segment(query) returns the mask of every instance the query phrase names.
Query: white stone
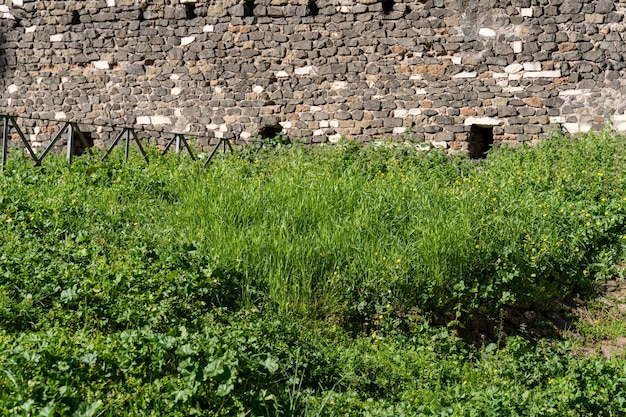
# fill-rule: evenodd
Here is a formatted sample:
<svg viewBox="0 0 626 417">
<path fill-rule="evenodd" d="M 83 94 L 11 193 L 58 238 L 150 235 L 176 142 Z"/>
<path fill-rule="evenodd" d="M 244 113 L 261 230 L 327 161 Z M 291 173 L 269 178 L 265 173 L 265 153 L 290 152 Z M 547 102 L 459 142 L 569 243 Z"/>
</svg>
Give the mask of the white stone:
<svg viewBox="0 0 626 417">
<path fill-rule="evenodd" d="M 333 143 L 337 143 L 341 140 L 342 136 L 341 134 L 332 134 L 334 135 L 329 135 L 328 138 L 329 142 Z"/>
<path fill-rule="evenodd" d="M 350 6 L 338 6 L 337 9 L 338 12 L 343 13 L 351 13 L 352 9 Z"/>
<path fill-rule="evenodd" d="M 615 129 L 621 132 L 626 132 L 626 114 L 622 115 L 616 115 L 612 117 L 613 122 Z"/>
<path fill-rule="evenodd" d="M 323 136 L 325 132 L 323 129 L 318 129 L 313 131 L 313 136 Z"/>
<path fill-rule="evenodd" d="M 524 71 L 541 71 L 542 68 L 541 63 L 542 62 L 525 62 L 524 64 L 523 62 L 523 67 Z"/>
<path fill-rule="evenodd" d="M 510 74 L 508 79 L 511 81 L 520 80 L 522 79 L 522 74 L 520 73 L 516 73 L 518 74 Z"/>
<path fill-rule="evenodd" d="M 213 32 L 214 30 L 214 25 L 210 25 L 209 23 L 209 25 L 205 25 L 203 28 L 203 32 L 205 33 L 209 32 Z"/>
<path fill-rule="evenodd" d="M 521 16 L 524 17 L 532 17 L 533 15 L 533 8 L 522 8 L 520 11 Z"/>
<path fill-rule="evenodd" d="M 282 78 L 289 77 L 288 73 L 286 71 L 282 70 L 280 71 L 279 71 L 275 74 L 277 78 L 278 77 Z"/>
<path fill-rule="evenodd" d="M 23 6 L 23 0 L 13 0 L 13 5 L 20 7 Z"/>
<path fill-rule="evenodd" d="M 224 133 L 220 131 L 216 131 L 214 134 L 215 138 L 216 138 L 220 139 L 224 137 Z"/>
<path fill-rule="evenodd" d="M 150 122 L 151 120 L 152 125 L 167 125 L 171 124 L 171 121 L 169 117 L 159 115 L 155 115 L 150 117 Z"/>
<path fill-rule="evenodd" d="M 321 120 L 319 123 L 319 127 L 322 128 L 327 128 L 329 127 L 329 123 L 328 120 Z"/>
<path fill-rule="evenodd" d="M 263 87 L 259 85 L 255 85 L 252 90 L 253 92 L 258 94 L 263 92 L 264 90 L 264 88 Z"/>
<path fill-rule="evenodd" d="M 223 132 L 227 132 L 228 130 L 228 128 L 227 124 L 220 124 L 219 127 L 219 131 Z"/>
<path fill-rule="evenodd" d="M 0 13 L 9 13 L 9 11 L 10 11 L 8 6 L 6 5 L 0 5 Z"/>
<path fill-rule="evenodd" d="M 566 90 L 559 92 L 559 96 L 581 96 L 585 95 L 584 91 L 583 90 L 573 89 L 571 90 Z"/>
<path fill-rule="evenodd" d="M 503 89 L 503 91 L 511 93 L 520 92 L 525 90 L 524 87 L 519 87 L 519 86 L 517 87 L 507 87 Z"/>
<path fill-rule="evenodd" d="M 454 56 L 451 58 L 452 63 L 456 65 L 461 65 L 462 61 L 462 57 L 458 57 Z"/>
<path fill-rule="evenodd" d="M 191 36 L 187 37 L 183 37 L 181 40 L 181 46 L 185 46 L 189 44 L 190 44 L 195 41 L 196 37 L 194 36 Z"/>
<path fill-rule="evenodd" d="M 505 67 L 504 70 L 507 74 L 511 74 L 516 73 L 524 69 L 524 66 L 521 64 L 517 63 L 513 63 Z"/>
<path fill-rule="evenodd" d="M 413 116 L 420 115 L 422 114 L 422 110 L 419 108 L 412 108 L 408 110 L 409 115 Z"/>
<path fill-rule="evenodd" d="M 340 90 L 345 89 L 348 87 L 348 83 L 344 81 L 334 81 L 331 87 L 331 90 Z"/>
<path fill-rule="evenodd" d="M 18 91 L 18 87 L 14 84 L 12 84 L 8 86 L 7 91 L 10 94 L 14 93 Z"/>
<path fill-rule="evenodd" d="M 430 141 L 431 145 L 435 148 L 446 149 L 448 148 L 448 143 L 444 141 Z"/>
<path fill-rule="evenodd" d="M 151 124 L 150 123 L 150 117 L 148 116 L 138 116 L 136 119 L 136 124 L 143 125 Z"/>
<path fill-rule="evenodd" d="M 521 53 L 522 51 L 523 45 L 522 41 L 513 41 L 512 44 L 512 48 L 515 54 L 516 53 Z"/>
<path fill-rule="evenodd" d="M 36 31 L 37 27 L 36 25 L 32 25 L 34 26 L 26 27 L 25 29 L 25 33 L 32 33 Z"/>
<path fill-rule="evenodd" d="M 523 78 L 557 78 L 561 77 L 561 71 L 559 70 L 552 70 L 550 71 L 546 71 L 528 72 L 524 73 Z"/>
<path fill-rule="evenodd" d="M 333 120 L 329 120 L 329 126 L 333 128 L 338 128 L 339 126 L 339 121 L 335 119 L 331 119 Z"/>
<path fill-rule="evenodd" d="M 110 68 L 109 63 L 106 61 L 102 61 L 94 61 L 92 62 L 93 66 L 97 69 L 105 70 Z"/>
<path fill-rule="evenodd" d="M 468 126 L 472 125 L 485 126 L 497 126 L 501 124 L 502 124 L 502 120 L 494 118 L 486 117 L 467 117 L 464 122 L 464 125 Z"/>
<path fill-rule="evenodd" d="M 421 80 L 422 78 L 422 76 L 418 74 L 415 74 L 411 75 L 409 79 L 412 80 Z"/>
<path fill-rule="evenodd" d="M 507 73 L 503 73 L 497 72 L 496 73 L 492 73 L 492 78 L 497 79 L 504 78 L 508 78 L 508 74 Z"/>
<path fill-rule="evenodd" d="M 404 109 L 396 109 L 395 111 L 394 109 L 393 117 L 396 118 L 404 118 L 408 116 L 408 110 Z"/>
<path fill-rule="evenodd" d="M 464 78 L 476 78 L 477 76 L 477 72 L 462 72 L 455 75 L 451 77 L 457 79 Z"/>
<path fill-rule="evenodd" d="M 252 136 L 250 132 L 244 131 L 238 136 L 242 139 L 248 139 Z"/>
<path fill-rule="evenodd" d="M 207 130 L 215 130 L 219 129 L 219 125 L 215 124 L 208 124 L 210 125 L 206 125 Z"/>
<path fill-rule="evenodd" d="M 550 123 L 557 124 L 561 124 L 565 122 L 565 117 L 561 116 L 551 116 L 549 120 L 550 120 Z"/>
<path fill-rule="evenodd" d="M 107 0 L 107 6 L 110 7 L 115 7 L 116 5 L 116 1 L 114 0 Z"/>
<path fill-rule="evenodd" d="M 182 89 L 179 87 L 173 87 L 171 90 L 171 95 L 177 96 L 178 95 L 182 92 Z"/>
<path fill-rule="evenodd" d="M 182 110 L 180 108 L 176 108 L 174 111 L 175 118 L 176 117 L 182 117 Z"/>
<path fill-rule="evenodd" d="M 425 89 L 420 89 L 416 90 L 415 94 L 418 95 L 425 95 L 427 94 L 427 90 Z"/>
<path fill-rule="evenodd" d="M 284 129 L 288 129 L 292 128 L 292 122 L 290 121 L 282 121 L 284 122 L 279 122 L 279 123 Z"/>
<path fill-rule="evenodd" d="M 63 34 L 57 34 L 53 35 L 50 35 L 50 42 L 61 42 L 63 39 Z"/>
<path fill-rule="evenodd" d="M 294 74 L 297 75 L 308 75 L 312 73 L 313 71 L 313 67 L 311 66 L 307 66 L 303 67 L 294 69 Z"/>
<path fill-rule="evenodd" d="M 12 14 L 8 13 L 4 13 L 2 17 L 4 18 L 2 19 L 5 19 L 14 20 L 15 18 Z"/>
<path fill-rule="evenodd" d="M 488 28 L 481 28 L 478 33 L 479 33 L 480 36 L 489 37 L 494 37 L 496 36 L 496 32 L 492 29 Z"/>
<path fill-rule="evenodd" d="M 311 106 L 310 108 L 310 112 L 313 113 L 322 111 L 322 107 L 318 106 Z"/>
<path fill-rule="evenodd" d="M 172 80 L 176 80 L 180 79 L 180 75 L 178 74 L 173 74 L 168 77 Z"/>
<path fill-rule="evenodd" d="M 63 120 L 66 119 L 66 115 L 65 113 L 61 111 L 62 112 L 55 112 L 55 119 L 59 120 Z"/>
<path fill-rule="evenodd" d="M 407 128 L 405 127 L 394 127 L 393 130 L 392 134 L 402 134 L 406 133 Z"/>
</svg>

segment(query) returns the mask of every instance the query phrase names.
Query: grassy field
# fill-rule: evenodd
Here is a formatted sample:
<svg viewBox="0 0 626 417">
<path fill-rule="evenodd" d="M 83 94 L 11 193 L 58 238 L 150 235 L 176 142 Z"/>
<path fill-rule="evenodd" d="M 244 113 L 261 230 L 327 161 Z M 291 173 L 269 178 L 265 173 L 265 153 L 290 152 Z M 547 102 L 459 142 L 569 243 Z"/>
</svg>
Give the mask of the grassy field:
<svg viewBox="0 0 626 417">
<path fill-rule="evenodd" d="M 172 155 L 145 166 L 138 158 L 122 164 L 120 154 L 105 162 L 86 155 L 68 167 L 61 157 L 46 161 L 41 169 L 15 154 L 0 179 L 0 415 L 153 416 L 214 415 L 515 416 L 617 416 L 626 413 L 626 363 L 623 356 L 611 359 L 576 354 L 576 341 L 530 340 L 496 331 L 505 310 L 548 311 L 556 304 L 593 298 L 601 282 L 619 275 L 626 248 L 626 138 L 608 130 L 574 138 L 556 136 L 536 146 L 494 151 L 483 164 L 391 143 L 372 148 L 351 143 L 314 147 L 249 148 L 215 162 L 207 169 Z M 479 346 L 466 343 L 457 336 L 470 330 L 477 319 L 494 329 Z M 623 338 L 624 327 L 619 321 L 601 333 Z"/>
</svg>

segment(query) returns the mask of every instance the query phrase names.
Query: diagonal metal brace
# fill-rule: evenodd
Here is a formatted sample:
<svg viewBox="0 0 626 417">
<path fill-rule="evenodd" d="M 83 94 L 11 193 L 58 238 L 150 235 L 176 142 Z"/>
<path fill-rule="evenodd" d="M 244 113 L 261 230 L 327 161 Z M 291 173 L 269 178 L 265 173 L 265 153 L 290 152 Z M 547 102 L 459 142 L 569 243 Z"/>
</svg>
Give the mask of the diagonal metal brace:
<svg viewBox="0 0 626 417">
<path fill-rule="evenodd" d="M 173 138 L 168 142 L 161 154 L 163 157 L 168 151 L 174 142 L 175 144 L 175 153 L 179 153 L 181 149 L 181 143 L 182 143 L 194 162 L 197 160 L 183 134 L 175 134 Z"/>
<path fill-rule="evenodd" d="M 131 136 L 137 145 L 146 163 L 150 163 L 147 155 L 141 144 L 139 139 L 134 129 L 126 127 L 116 136 L 116 138 L 105 154 L 102 158 L 102 160 L 106 159 L 110 154 L 114 148 L 120 141 L 124 136 L 125 144 L 125 162 L 128 162 L 129 154 L 129 147 Z"/>
<path fill-rule="evenodd" d="M 204 164 L 204 167 L 208 166 L 220 147 L 222 147 L 224 154 L 226 153 L 227 146 L 231 152 L 233 154 L 234 150 L 229 140 L 225 138 L 220 138 L 220 140 L 216 145 L 212 151 Z"/>
</svg>

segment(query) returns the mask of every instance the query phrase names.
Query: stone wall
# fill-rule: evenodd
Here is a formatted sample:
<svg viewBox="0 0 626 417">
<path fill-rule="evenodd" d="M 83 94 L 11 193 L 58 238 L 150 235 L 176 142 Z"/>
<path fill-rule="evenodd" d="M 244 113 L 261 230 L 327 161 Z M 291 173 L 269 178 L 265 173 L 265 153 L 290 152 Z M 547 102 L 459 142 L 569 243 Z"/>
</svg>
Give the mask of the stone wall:
<svg viewBox="0 0 626 417">
<path fill-rule="evenodd" d="M 626 132 L 626 1 L 590 0 L 241 0 L 84 0 L 80 1 L 6 0 L 0 7 L 0 112 L 18 116 L 85 122 L 99 146 L 112 139 L 113 126 L 131 126 L 196 135 L 203 146 L 219 137 L 250 141 L 260 132 L 281 129 L 287 136 L 315 142 L 334 141 L 342 136 L 367 141 L 382 137 L 422 139 L 453 151 L 469 149 L 472 126 L 488 129 L 496 143 L 520 143 L 559 128 L 572 133 L 600 127 L 610 118 L 617 129 Z M 28 132 L 39 145 L 55 129 L 24 120 Z"/>
</svg>

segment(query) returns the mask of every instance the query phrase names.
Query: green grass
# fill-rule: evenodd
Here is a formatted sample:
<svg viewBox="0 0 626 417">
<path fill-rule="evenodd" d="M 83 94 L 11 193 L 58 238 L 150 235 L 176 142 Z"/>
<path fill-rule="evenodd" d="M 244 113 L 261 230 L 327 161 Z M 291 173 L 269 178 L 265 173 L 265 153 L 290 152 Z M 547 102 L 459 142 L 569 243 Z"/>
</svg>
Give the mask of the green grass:
<svg viewBox="0 0 626 417">
<path fill-rule="evenodd" d="M 41 169 L 15 154 L 0 179 L 0 404 L 6 415 L 131 415 L 247 414 L 260 415 L 618 415 L 624 411 L 624 361 L 573 358 L 565 347 L 535 346 L 516 338 L 478 350 L 463 345 L 445 326 L 470 325 L 472 316 L 497 317 L 502 307 L 523 305 L 541 309 L 556 301 L 593 295 L 596 282 L 614 275 L 614 265 L 624 259 L 626 231 L 625 138 L 608 130 L 571 139 L 557 136 L 534 147 L 494 151 L 483 164 L 394 144 L 363 148 L 354 143 L 306 148 L 250 149 L 213 162 L 207 170 L 171 155 L 144 166 L 139 157 L 124 165 L 119 154 L 104 163 L 86 155 L 68 167 L 60 156 L 46 161 Z"/>
</svg>

